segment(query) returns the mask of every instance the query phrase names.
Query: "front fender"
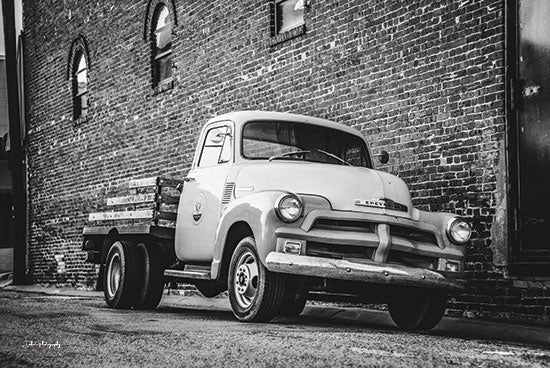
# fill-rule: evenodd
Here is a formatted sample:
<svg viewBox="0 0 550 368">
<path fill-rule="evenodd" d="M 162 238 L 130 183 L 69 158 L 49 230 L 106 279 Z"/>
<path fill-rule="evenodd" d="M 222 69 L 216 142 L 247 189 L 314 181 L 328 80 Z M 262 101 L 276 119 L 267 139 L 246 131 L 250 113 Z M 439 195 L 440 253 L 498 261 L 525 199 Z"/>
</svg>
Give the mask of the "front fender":
<svg viewBox="0 0 550 368">
<path fill-rule="evenodd" d="M 458 245 L 454 244 L 450 241 L 446 231 L 448 223 L 459 216 L 454 214 L 442 212 L 435 212 L 419 211 L 419 220 L 422 222 L 429 223 L 435 226 L 438 230 L 444 243 L 444 248 L 453 248 L 458 250 L 464 255 L 466 249 L 466 245 Z"/>
<path fill-rule="evenodd" d="M 216 238 L 212 263 L 211 276 L 213 279 L 217 279 L 220 273 L 224 250 L 229 230 L 236 222 L 246 222 L 252 230 L 256 242 L 257 250 L 260 260 L 265 267 L 265 259 L 270 252 L 275 250 L 276 244 L 275 230 L 283 224 L 276 215 L 274 208 L 276 200 L 283 194 L 288 192 L 282 191 L 265 191 L 255 193 L 233 200 L 228 206 L 223 213 L 216 231 Z M 299 226 L 300 221 L 297 221 L 294 226 Z M 286 227 L 290 224 L 284 224 Z"/>
</svg>

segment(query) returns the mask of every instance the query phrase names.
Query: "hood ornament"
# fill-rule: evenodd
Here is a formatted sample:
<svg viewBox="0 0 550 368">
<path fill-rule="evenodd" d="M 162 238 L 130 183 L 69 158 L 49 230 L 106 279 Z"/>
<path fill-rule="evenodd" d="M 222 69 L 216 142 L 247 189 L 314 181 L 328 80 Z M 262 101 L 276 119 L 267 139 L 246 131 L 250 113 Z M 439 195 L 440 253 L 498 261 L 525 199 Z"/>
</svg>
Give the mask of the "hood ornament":
<svg viewBox="0 0 550 368">
<path fill-rule="evenodd" d="M 387 198 L 380 199 L 372 199 L 368 200 L 358 199 L 355 200 L 355 205 L 365 207 L 370 207 L 388 209 L 403 212 L 408 212 L 408 207 L 402 204 L 396 202 L 391 199 Z"/>
</svg>

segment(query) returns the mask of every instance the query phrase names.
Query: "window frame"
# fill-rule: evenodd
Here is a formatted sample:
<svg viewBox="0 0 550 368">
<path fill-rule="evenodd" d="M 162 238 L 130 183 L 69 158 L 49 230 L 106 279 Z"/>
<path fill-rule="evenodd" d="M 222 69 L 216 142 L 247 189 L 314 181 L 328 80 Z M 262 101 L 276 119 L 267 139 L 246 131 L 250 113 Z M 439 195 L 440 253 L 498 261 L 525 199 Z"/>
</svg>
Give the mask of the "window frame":
<svg viewBox="0 0 550 368">
<path fill-rule="evenodd" d="M 271 47 L 284 42 L 293 38 L 297 37 L 306 33 L 306 15 L 308 11 L 310 5 L 308 0 L 303 0 L 303 7 L 302 21 L 291 28 L 286 29 L 281 32 L 278 29 L 278 7 L 280 3 L 287 1 L 293 1 L 291 0 L 271 0 L 270 3 L 271 14 L 270 23 L 270 33 L 271 37 L 268 44 Z"/>
<path fill-rule="evenodd" d="M 154 88 L 168 84 L 170 84 L 173 79 L 174 66 L 173 57 L 173 47 L 172 43 L 173 39 L 173 32 L 174 22 L 172 18 L 171 7 L 162 2 L 159 2 L 154 10 L 150 27 L 151 62 L 152 78 L 153 89 Z M 168 50 L 158 53 L 158 49 L 156 39 L 157 32 L 161 31 L 169 26 L 170 43 L 170 47 Z M 160 60 L 171 57 L 172 56 L 170 68 L 170 76 L 165 78 L 161 79 L 161 65 Z M 167 12 L 170 24 L 166 24 L 159 29 L 157 27 L 162 13 L 165 8 Z"/>
<path fill-rule="evenodd" d="M 195 167 L 198 169 L 213 167 L 217 166 L 226 165 L 233 162 L 234 158 L 234 141 L 235 137 L 234 134 L 234 130 L 230 122 L 224 121 L 226 122 L 219 122 L 212 124 L 205 129 L 204 137 L 201 140 L 200 153 L 197 157 Z M 201 165 L 201 163 L 206 146 L 208 136 L 212 130 L 217 129 L 223 128 L 227 128 L 226 138 L 224 137 L 218 157 L 217 163 L 205 165 Z M 224 151 L 225 145 L 228 141 L 229 146 L 229 150 L 230 156 L 229 160 L 223 162 L 219 162 Z"/>
<path fill-rule="evenodd" d="M 92 69 L 92 64 L 90 58 L 89 48 L 86 40 L 83 35 L 79 35 L 72 41 L 67 60 L 67 64 L 66 75 L 68 83 L 68 90 L 70 95 L 71 107 L 72 111 L 70 116 L 73 123 L 75 125 L 88 121 L 91 115 L 91 107 L 90 102 L 91 98 L 90 79 L 90 73 Z M 78 81 L 78 77 L 84 70 L 86 74 L 86 87 L 85 91 L 79 91 Z M 82 111 L 82 100 L 84 96 L 86 99 L 86 109 Z M 82 60 L 86 67 L 80 71 L 80 64 Z"/>
</svg>

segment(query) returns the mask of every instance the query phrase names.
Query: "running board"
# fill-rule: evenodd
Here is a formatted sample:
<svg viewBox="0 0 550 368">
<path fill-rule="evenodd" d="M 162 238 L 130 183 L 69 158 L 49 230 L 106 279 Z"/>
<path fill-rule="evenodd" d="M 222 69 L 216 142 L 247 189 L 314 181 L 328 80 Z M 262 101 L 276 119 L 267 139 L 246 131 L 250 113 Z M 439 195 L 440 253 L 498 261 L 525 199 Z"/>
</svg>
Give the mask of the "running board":
<svg viewBox="0 0 550 368">
<path fill-rule="evenodd" d="M 189 270 L 185 271 L 170 269 L 164 270 L 164 276 L 180 278 L 187 279 L 192 279 L 211 280 L 211 273 L 210 269 L 206 270 Z"/>
</svg>

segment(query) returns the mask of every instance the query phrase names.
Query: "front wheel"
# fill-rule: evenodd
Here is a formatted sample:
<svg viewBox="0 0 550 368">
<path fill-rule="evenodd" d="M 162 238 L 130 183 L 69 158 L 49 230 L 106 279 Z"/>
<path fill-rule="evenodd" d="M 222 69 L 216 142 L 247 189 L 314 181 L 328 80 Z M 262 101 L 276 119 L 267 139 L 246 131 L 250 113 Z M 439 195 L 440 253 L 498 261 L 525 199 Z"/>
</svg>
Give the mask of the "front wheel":
<svg viewBox="0 0 550 368">
<path fill-rule="evenodd" d="M 404 293 L 394 296 L 388 304 L 388 308 L 392 319 L 397 326 L 405 330 L 428 330 L 433 328 L 439 323 L 443 316 L 446 308 L 447 294 L 443 292 L 426 290 L 415 290 L 417 291 Z"/>
<path fill-rule="evenodd" d="M 307 297 L 308 293 L 303 287 L 303 281 L 296 277 L 287 276 L 286 288 L 281 307 L 279 311 L 279 315 L 289 317 L 295 317 L 301 314 L 304 309 L 307 302 Z"/>
<path fill-rule="evenodd" d="M 199 291 L 202 295 L 208 298 L 212 298 L 218 295 L 222 292 L 226 290 L 225 283 L 219 283 L 215 281 L 203 280 L 197 280 L 194 284 Z"/>
<path fill-rule="evenodd" d="M 253 237 L 246 237 L 238 243 L 231 259 L 228 278 L 228 290 L 231 307 L 236 318 L 241 321 L 248 322 L 266 322 L 272 319 L 279 310 L 282 302 L 285 291 L 285 277 L 283 274 L 273 273 L 267 270 L 260 261 L 257 253 L 255 241 Z"/>
</svg>

